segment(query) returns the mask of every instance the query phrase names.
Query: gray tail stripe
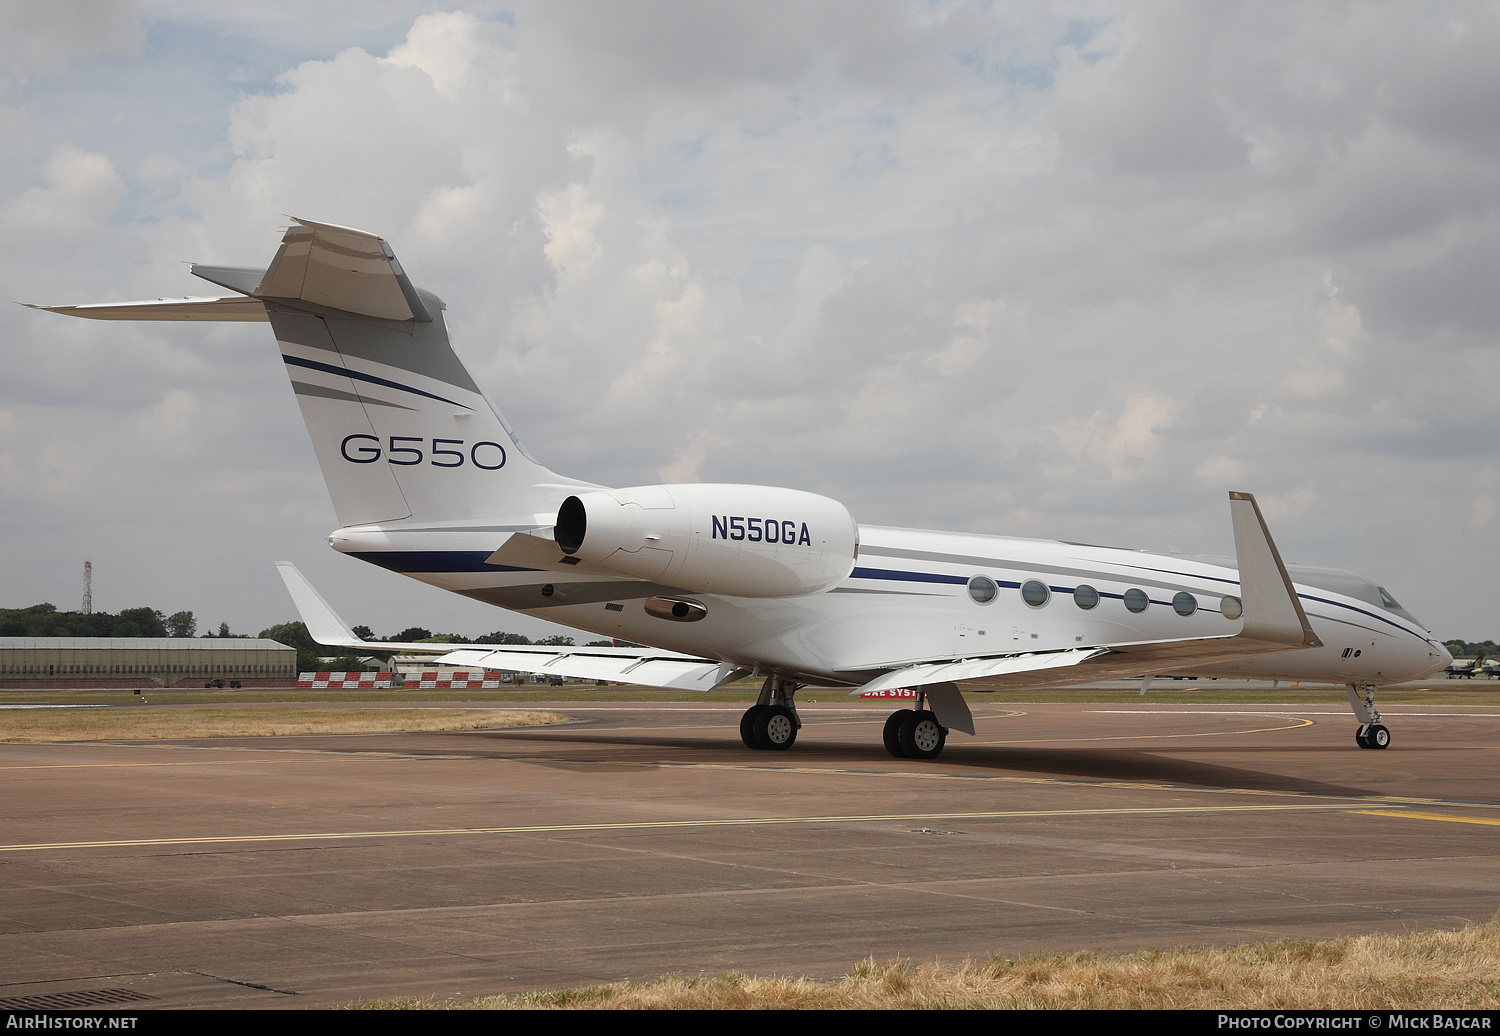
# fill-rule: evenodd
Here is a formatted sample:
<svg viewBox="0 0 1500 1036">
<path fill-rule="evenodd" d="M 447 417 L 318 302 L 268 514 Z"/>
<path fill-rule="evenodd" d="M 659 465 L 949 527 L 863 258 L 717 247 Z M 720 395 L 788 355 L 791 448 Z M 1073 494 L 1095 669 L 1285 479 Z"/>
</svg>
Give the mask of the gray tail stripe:
<svg viewBox="0 0 1500 1036">
<path fill-rule="evenodd" d="M 386 407 L 416 412 L 414 408 L 371 398 L 367 398 L 337 389 L 319 386 L 293 379 L 292 386 L 296 394 Z"/>
<path fill-rule="evenodd" d="M 283 354 L 283 359 L 286 363 L 331 374 L 399 390 L 461 407 L 466 410 L 473 410 L 469 406 L 422 390 L 346 368 Z"/>
</svg>

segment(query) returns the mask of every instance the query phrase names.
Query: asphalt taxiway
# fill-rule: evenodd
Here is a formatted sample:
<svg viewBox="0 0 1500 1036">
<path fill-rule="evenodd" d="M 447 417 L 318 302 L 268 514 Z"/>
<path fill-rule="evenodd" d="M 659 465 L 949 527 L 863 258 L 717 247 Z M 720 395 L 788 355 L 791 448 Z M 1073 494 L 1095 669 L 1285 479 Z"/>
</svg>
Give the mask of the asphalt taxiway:
<svg viewBox="0 0 1500 1036">
<path fill-rule="evenodd" d="M 1081 949 L 1112 950 L 1454 927 L 1490 916 L 1500 904 L 1500 705 L 1398 705 L 1382 709 L 1396 740 L 1386 752 L 1356 749 L 1350 713 L 1327 705 L 977 704 L 977 738 L 954 735 L 936 762 L 894 761 L 880 747 L 880 727 L 892 704 L 807 703 L 801 739 L 790 753 L 750 752 L 737 741 L 738 705 L 605 703 L 551 706 L 576 718 L 564 726 L 467 732 L 79 744 L 0 744 L 0 1000 L 88 993 L 133 1006 L 323 1007 L 383 998 L 471 996 L 658 976 L 732 971 L 839 976 L 865 956 L 947 960 Z"/>
</svg>

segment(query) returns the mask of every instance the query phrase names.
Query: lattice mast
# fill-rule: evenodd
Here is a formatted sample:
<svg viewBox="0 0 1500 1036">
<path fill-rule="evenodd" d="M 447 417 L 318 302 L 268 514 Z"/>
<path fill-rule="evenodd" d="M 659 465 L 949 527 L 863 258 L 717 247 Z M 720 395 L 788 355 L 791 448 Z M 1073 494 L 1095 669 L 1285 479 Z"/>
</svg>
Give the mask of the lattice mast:
<svg viewBox="0 0 1500 1036">
<path fill-rule="evenodd" d="M 84 583 L 82 603 L 82 613 L 86 615 L 91 614 L 92 610 L 91 569 L 91 560 L 86 560 L 84 564 Z"/>
</svg>

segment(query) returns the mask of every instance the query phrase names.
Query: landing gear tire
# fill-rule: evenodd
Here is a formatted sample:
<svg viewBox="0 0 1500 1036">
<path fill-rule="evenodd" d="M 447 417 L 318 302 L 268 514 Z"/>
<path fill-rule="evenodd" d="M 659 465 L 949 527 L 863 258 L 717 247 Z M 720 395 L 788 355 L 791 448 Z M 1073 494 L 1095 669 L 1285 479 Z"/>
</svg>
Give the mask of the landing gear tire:
<svg viewBox="0 0 1500 1036">
<path fill-rule="evenodd" d="M 1384 749 L 1389 746 L 1391 739 L 1390 731 L 1381 723 L 1360 726 L 1356 733 L 1356 741 L 1359 747 L 1366 749 Z"/>
<path fill-rule="evenodd" d="M 763 706 L 753 723 L 753 734 L 759 748 L 766 750 L 787 750 L 794 744 L 797 736 L 797 724 L 795 716 L 788 708 L 779 705 Z"/>
<path fill-rule="evenodd" d="M 891 756 L 898 759 L 908 757 L 900 742 L 900 729 L 907 718 L 914 714 L 913 710 L 899 710 L 892 713 L 885 723 L 883 731 L 883 740 L 886 749 Z"/>
<path fill-rule="evenodd" d="M 740 735 L 745 745 L 749 748 L 759 750 L 761 746 L 755 736 L 755 723 L 759 716 L 768 706 L 758 704 L 750 707 L 743 715 L 740 721 Z"/>
<path fill-rule="evenodd" d="M 932 759 L 940 754 L 945 744 L 947 731 L 937 721 L 933 713 L 925 710 L 911 712 L 904 720 L 899 729 L 899 742 L 905 756 L 914 759 Z"/>
</svg>

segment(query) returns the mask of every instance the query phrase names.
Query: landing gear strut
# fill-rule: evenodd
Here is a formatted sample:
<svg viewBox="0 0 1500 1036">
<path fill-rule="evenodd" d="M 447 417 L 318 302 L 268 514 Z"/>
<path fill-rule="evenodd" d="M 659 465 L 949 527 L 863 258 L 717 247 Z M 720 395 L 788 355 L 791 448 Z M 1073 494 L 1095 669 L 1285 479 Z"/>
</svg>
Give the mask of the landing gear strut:
<svg viewBox="0 0 1500 1036">
<path fill-rule="evenodd" d="M 759 750 L 787 750 L 795 743 L 800 724 L 794 701 L 795 692 L 800 686 L 793 681 L 771 675 L 765 681 L 756 704 L 744 713 L 740 722 L 740 736 L 747 747 Z"/>
<path fill-rule="evenodd" d="M 1356 718 L 1361 721 L 1356 733 L 1356 742 L 1361 749 L 1385 749 L 1390 744 L 1391 736 L 1389 730 L 1380 721 L 1380 715 L 1374 704 L 1374 686 L 1350 684 L 1348 688 L 1349 699 Z M 1362 688 L 1366 693 L 1362 701 L 1358 695 Z"/>
<path fill-rule="evenodd" d="M 939 723 L 934 712 L 923 708 L 927 697 L 919 691 L 917 708 L 913 710 L 898 710 L 889 716 L 883 729 L 883 740 L 888 753 L 895 758 L 931 759 L 940 755 L 946 741 L 947 729 Z"/>
</svg>

